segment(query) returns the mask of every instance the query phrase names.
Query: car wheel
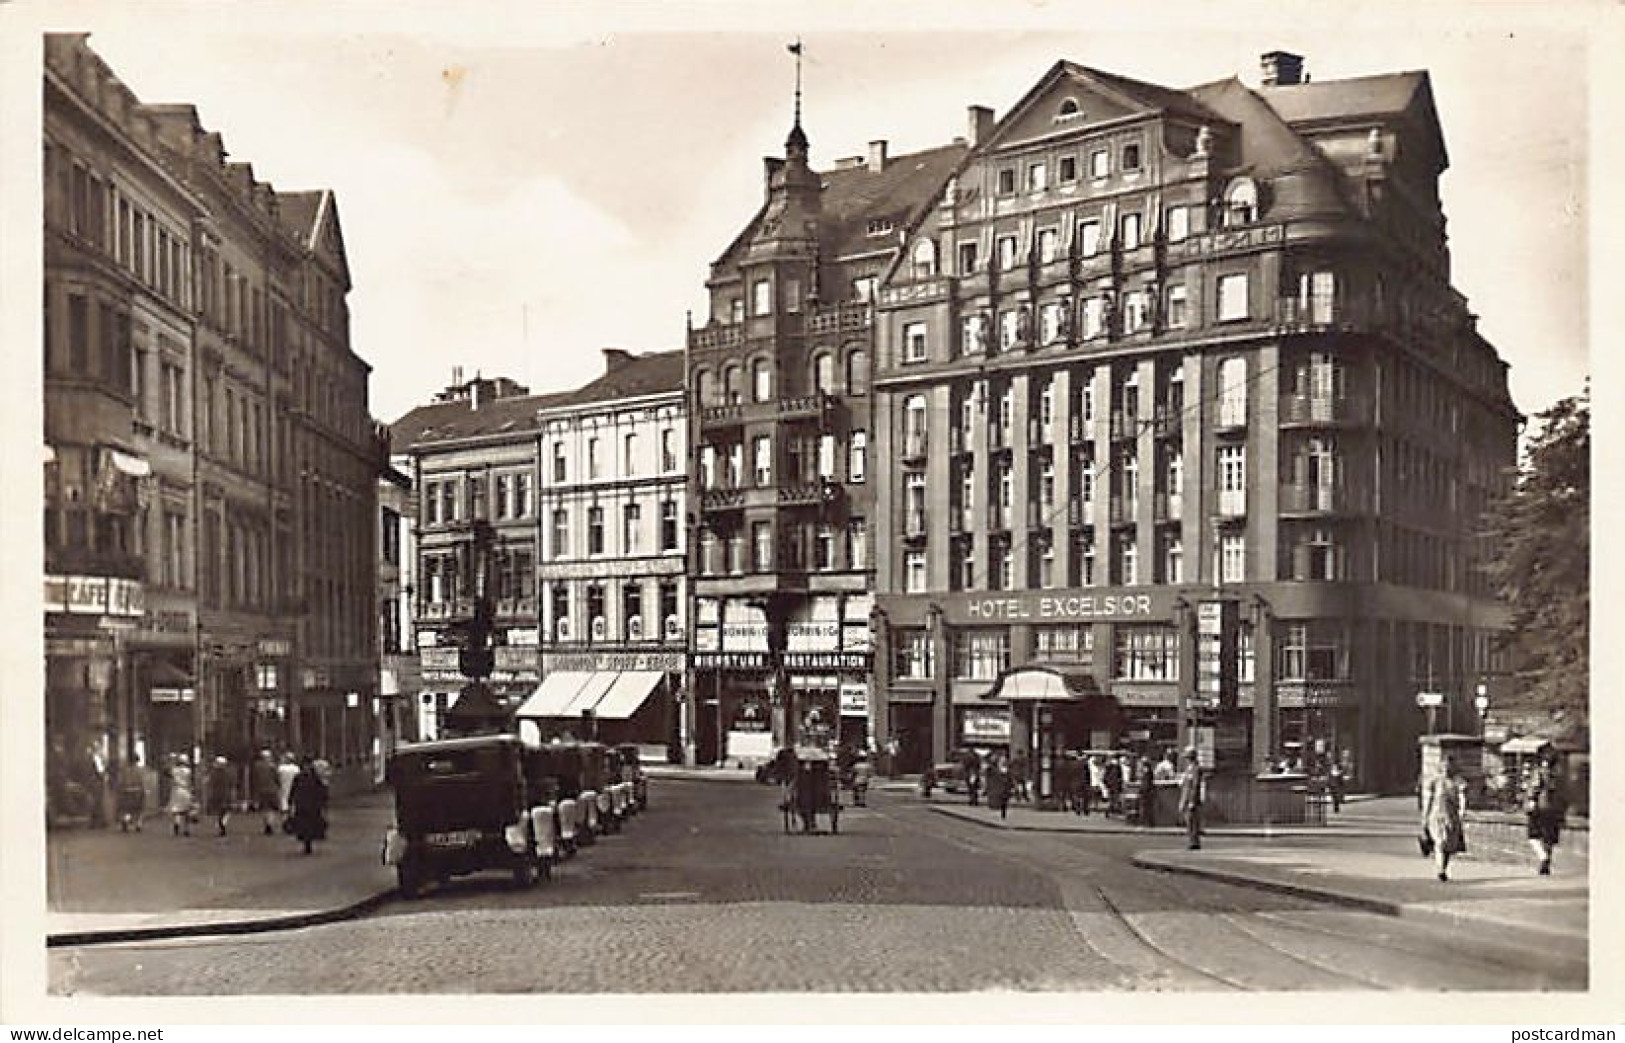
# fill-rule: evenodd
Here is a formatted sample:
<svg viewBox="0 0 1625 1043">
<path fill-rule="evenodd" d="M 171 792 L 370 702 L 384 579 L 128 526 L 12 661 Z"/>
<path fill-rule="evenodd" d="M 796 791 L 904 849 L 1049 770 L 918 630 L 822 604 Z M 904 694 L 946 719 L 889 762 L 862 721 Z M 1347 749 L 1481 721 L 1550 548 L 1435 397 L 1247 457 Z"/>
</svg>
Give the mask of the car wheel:
<svg viewBox="0 0 1625 1043">
<path fill-rule="evenodd" d="M 535 880 L 535 869 L 528 855 L 514 865 L 512 869 L 512 880 L 515 887 L 522 889 L 532 886 Z"/>
</svg>

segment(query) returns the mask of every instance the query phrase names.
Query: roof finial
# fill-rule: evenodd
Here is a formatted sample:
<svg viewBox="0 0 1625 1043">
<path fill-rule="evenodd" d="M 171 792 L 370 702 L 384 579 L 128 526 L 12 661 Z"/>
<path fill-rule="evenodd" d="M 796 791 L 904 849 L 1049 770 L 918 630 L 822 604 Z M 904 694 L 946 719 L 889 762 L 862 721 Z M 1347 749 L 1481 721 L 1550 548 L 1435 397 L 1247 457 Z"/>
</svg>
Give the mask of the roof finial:
<svg viewBox="0 0 1625 1043">
<path fill-rule="evenodd" d="M 801 65 L 803 49 L 802 42 L 798 36 L 797 40 L 788 46 L 789 52 L 795 56 L 795 75 L 794 116 L 793 125 L 800 126 L 801 102 Z"/>
</svg>

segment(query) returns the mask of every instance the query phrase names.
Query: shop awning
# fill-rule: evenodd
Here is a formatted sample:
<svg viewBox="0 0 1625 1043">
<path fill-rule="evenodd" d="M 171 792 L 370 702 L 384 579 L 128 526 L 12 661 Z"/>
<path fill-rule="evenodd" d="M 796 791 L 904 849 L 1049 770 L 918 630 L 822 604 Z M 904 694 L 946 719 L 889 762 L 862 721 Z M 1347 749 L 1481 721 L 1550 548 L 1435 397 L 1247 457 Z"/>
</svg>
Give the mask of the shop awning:
<svg viewBox="0 0 1625 1043">
<path fill-rule="evenodd" d="M 1101 694 L 1092 674 L 1084 665 L 1053 664 L 1029 664 L 1003 672 L 983 698 L 1010 701 L 1045 701 L 1054 702 L 1077 701 Z"/>
<path fill-rule="evenodd" d="M 150 464 L 144 459 L 127 454 L 115 449 L 109 449 L 109 457 L 113 466 L 118 470 L 129 476 L 138 478 L 149 476 L 151 472 Z"/>
<path fill-rule="evenodd" d="M 516 717 L 527 718 L 561 717 L 581 689 L 594 675 L 590 672 L 559 671 L 547 675 L 536 689 L 524 702 L 516 713 Z"/>
<path fill-rule="evenodd" d="M 595 714 L 599 719 L 614 720 L 625 720 L 638 711 L 664 679 L 665 674 L 658 671 L 626 671 L 618 674 L 611 686 L 595 708 Z"/>
<path fill-rule="evenodd" d="M 619 675 L 614 671 L 592 672 L 573 698 L 565 707 L 561 715 L 567 717 L 579 717 L 583 711 L 594 710 Z"/>
<path fill-rule="evenodd" d="M 1500 746 L 1500 753 L 1523 755 L 1536 754 L 1552 745 L 1549 739 L 1537 736 L 1520 736 L 1507 741 Z"/>
</svg>

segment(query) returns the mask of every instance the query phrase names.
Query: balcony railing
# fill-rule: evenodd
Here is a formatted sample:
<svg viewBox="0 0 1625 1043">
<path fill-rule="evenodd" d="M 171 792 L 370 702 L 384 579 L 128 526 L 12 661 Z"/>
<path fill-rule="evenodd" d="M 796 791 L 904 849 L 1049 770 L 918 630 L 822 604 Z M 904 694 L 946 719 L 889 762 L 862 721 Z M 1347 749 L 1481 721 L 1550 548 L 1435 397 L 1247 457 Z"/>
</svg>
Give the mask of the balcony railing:
<svg viewBox="0 0 1625 1043">
<path fill-rule="evenodd" d="M 1363 402 L 1355 399 L 1316 395 L 1288 395 L 1283 397 L 1281 404 L 1281 423 L 1286 424 L 1345 424 L 1359 422 L 1366 411 Z"/>
<path fill-rule="evenodd" d="M 905 538 L 913 539 L 924 538 L 927 534 L 928 517 L 925 510 L 920 508 L 907 508 L 904 513 L 904 532 Z"/>
<path fill-rule="evenodd" d="M 1136 439 L 1138 433 L 1138 418 L 1135 413 L 1127 411 L 1114 411 L 1111 416 L 1111 439 L 1116 440 Z"/>
<path fill-rule="evenodd" d="M 737 510 L 744 506 L 745 490 L 738 488 L 702 490 L 701 494 L 701 511 Z"/>
<path fill-rule="evenodd" d="M 1053 444 L 1054 425 L 1053 421 L 1045 421 L 1040 418 L 1030 418 L 1028 429 L 1028 440 L 1029 448 L 1043 448 Z"/>
<path fill-rule="evenodd" d="M 806 315 L 805 331 L 808 335 L 864 331 L 871 326 L 871 309 L 867 303 L 843 303 L 815 309 Z"/>
<path fill-rule="evenodd" d="M 705 406 L 700 411 L 700 427 L 704 429 L 739 425 L 744 420 L 744 405 L 737 403 L 732 404 Z"/>
<path fill-rule="evenodd" d="M 1069 500 L 1068 513 L 1070 527 L 1077 529 L 1092 526 L 1095 519 L 1095 502 L 1091 499 L 1084 499 L 1074 496 Z"/>
<path fill-rule="evenodd" d="M 780 398 L 762 402 L 744 402 L 705 406 L 700 409 L 700 425 L 702 429 L 738 426 L 743 423 L 782 420 L 816 419 L 825 414 L 833 405 L 832 397 L 822 392 L 815 392 L 801 396 Z"/>
<path fill-rule="evenodd" d="M 989 506 L 988 517 L 989 531 L 1008 531 L 1013 527 L 1015 511 L 1013 506 L 1005 506 L 994 504 Z"/>
<path fill-rule="evenodd" d="M 1093 419 L 1087 420 L 1082 416 L 1076 414 L 1071 417 L 1069 434 L 1071 443 L 1082 443 L 1090 440 L 1093 436 Z"/>
<path fill-rule="evenodd" d="M 1311 295 L 1277 299 L 1276 306 L 1276 325 L 1285 330 L 1315 330 L 1353 327 L 1359 319 L 1369 317 L 1357 314 L 1366 310 L 1352 307 L 1350 301 L 1332 294 L 1320 295 Z"/>
<path fill-rule="evenodd" d="M 1346 487 L 1289 483 L 1281 485 L 1280 509 L 1283 513 L 1306 514 L 1322 514 L 1351 512 L 1361 510 L 1362 500 L 1355 490 Z"/>
<path fill-rule="evenodd" d="M 706 349 L 736 347 L 744 342 L 744 326 L 716 324 L 689 331 L 689 341 L 691 349 L 699 350 Z"/>
<path fill-rule="evenodd" d="M 782 506 L 799 506 L 816 505 L 833 500 L 839 492 L 839 485 L 821 479 L 814 482 L 777 487 L 778 503 Z"/>
<path fill-rule="evenodd" d="M 1159 522 L 1176 521 L 1181 519 L 1183 512 L 1183 501 L 1181 493 L 1158 492 L 1155 497 L 1154 512 L 1155 520 Z"/>
<path fill-rule="evenodd" d="M 1110 513 L 1110 524 L 1115 525 L 1137 523 L 1139 512 L 1139 503 L 1137 498 L 1115 496 L 1110 499 L 1109 509 Z"/>
<path fill-rule="evenodd" d="M 1013 441 L 1013 428 L 1006 426 L 995 424 L 988 427 L 988 445 L 990 450 L 997 450 L 1010 448 Z"/>
<path fill-rule="evenodd" d="M 1246 495 L 1245 490 L 1220 490 L 1218 496 L 1218 505 L 1217 512 L 1220 517 L 1227 518 L 1235 518 L 1244 517 L 1246 513 Z"/>
<path fill-rule="evenodd" d="M 1154 422 L 1155 436 L 1159 438 L 1179 437 L 1182 432 L 1182 411 L 1179 407 L 1169 406 L 1158 406 Z"/>
</svg>

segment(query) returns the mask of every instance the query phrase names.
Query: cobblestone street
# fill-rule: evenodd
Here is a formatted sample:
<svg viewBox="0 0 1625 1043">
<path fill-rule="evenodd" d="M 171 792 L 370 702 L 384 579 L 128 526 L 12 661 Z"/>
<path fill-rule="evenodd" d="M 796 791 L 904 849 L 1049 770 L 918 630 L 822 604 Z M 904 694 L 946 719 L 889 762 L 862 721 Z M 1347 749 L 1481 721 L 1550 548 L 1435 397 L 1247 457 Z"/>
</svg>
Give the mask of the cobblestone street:
<svg viewBox="0 0 1625 1043">
<path fill-rule="evenodd" d="M 1584 987 L 1585 965 L 1421 925 L 1219 883 L 1147 872 L 1128 863 L 1133 852 L 1176 844 L 1171 838 L 1008 833 L 934 813 L 911 794 L 875 793 L 869 809 L 848 809 L 838 835 L 784 835 L 771 788 L 738 783 L 662 779 L 656 786 L 651 810 L 563 866 L 550 882 L 516 892 L 498 875 L 463 878 L 414 902 L 393 902 L 369 917 L 334 925 L 252 936 L 55 949 L 51 954 L 54 990 L 72 994 L 310 994 L 424 992 L 661 992 L 788 991 L 1533 989 Z"/>
</svg>

